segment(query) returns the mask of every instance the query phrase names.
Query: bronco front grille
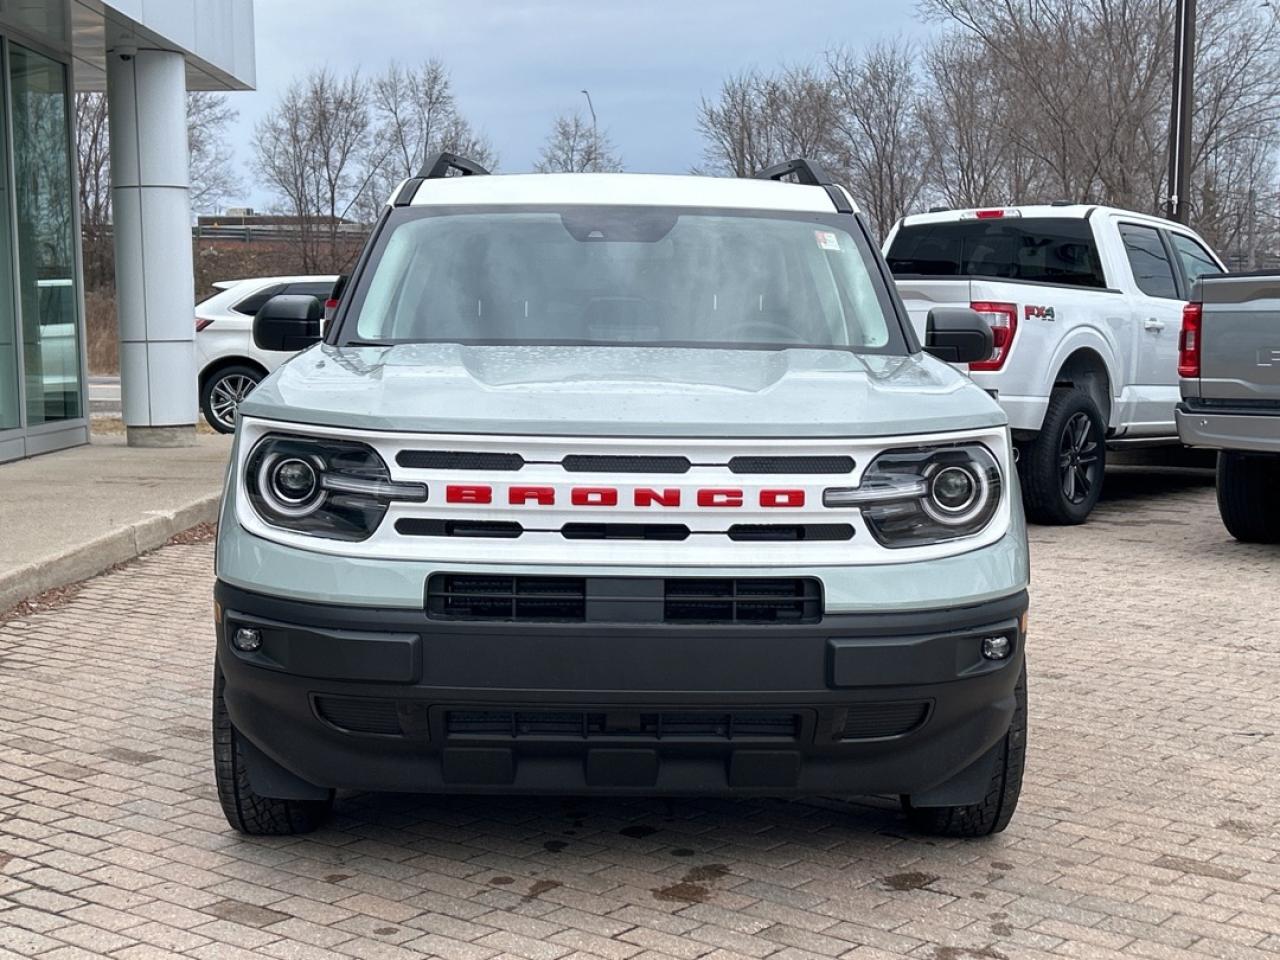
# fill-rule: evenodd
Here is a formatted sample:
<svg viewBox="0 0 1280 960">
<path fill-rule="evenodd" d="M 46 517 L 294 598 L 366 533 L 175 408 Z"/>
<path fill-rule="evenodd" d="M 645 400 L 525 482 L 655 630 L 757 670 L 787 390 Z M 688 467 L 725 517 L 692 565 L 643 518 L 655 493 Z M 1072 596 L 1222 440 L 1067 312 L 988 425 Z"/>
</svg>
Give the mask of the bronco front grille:
<svg viewBox="0 0 1280 960">
<path fill-rule="evenodd" d="M 446 734 L 451 737 L 519 739 L 601 739 L 627 737 L 659 740 L 668 739 L 729 740 L 741 739 L 764 740 L 796 740 L 801 733 L 801 718 L 797 713 L 758 711 L 689 711 L 614 713 L 599 711 L 449 710 L 445 720 Z"/>
<path fill-rule="evenodd" d="M 426 606 L 428 616 L 439 620 L 543 622 L 611 622 L 705 624 L 815 623 L 822 618 L 821 584 L 814 578 L 667 578 L 508 576 L 440 573 L 432 575 L 427 583 Z"/>
</svg>

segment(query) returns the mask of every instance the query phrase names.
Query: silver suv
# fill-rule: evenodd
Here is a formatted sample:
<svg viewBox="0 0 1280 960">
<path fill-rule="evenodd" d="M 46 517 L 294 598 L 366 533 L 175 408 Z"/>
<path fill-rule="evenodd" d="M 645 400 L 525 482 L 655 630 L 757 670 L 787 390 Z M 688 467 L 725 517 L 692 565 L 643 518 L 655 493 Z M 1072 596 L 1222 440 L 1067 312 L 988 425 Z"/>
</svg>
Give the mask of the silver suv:
<svg viewBox="0 0 1280 960">
<path fill-rule="evenodd" d="M 217 544 L 215 750 L 219 795 L 231 825 L 248 833 L 297 833 L 321 822 L 337 789 L 436 793 L 899 794 L 913 826 L 934 833 L 975 837 L 1004 829 L 1020 793 L 1026 734 L 1024 654 L 1029 556 L 1008 431 L 1001 407 L 952 366 L 991 355 L 991 329 L 969 309 L 935 310 L 922 348 L 850 195 L 810 162 L 791 161 L 751 179 L 616 175 L 489 176 L 469 161 L 443 154 L 391 197 L 323 336 L 319 301 L 281 295 L 260 309 L 253 332 L 260 348 L 306 351 L 266 379 L 243 403 Z"/>
</svg>

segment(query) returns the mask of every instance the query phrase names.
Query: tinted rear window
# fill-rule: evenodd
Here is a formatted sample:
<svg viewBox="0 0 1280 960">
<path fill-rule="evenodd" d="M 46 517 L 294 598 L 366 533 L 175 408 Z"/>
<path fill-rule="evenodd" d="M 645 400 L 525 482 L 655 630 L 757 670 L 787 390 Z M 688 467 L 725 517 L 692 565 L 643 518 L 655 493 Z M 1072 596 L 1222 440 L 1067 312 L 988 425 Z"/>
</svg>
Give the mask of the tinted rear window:
<svg viewBox="0 0 1280 960">
<path fill-rule="evenodd" d="M 900 228 L 886 258 L 893 273 L 898 276 L 948 277 L 985 277 L 1096 288 L 1107 287 L 1096 245 L 1088 221 L 1081 219 L 1038 219 L 1008 218 L 996 220 L 973 220 L 916 224 Z"/>
</svg>

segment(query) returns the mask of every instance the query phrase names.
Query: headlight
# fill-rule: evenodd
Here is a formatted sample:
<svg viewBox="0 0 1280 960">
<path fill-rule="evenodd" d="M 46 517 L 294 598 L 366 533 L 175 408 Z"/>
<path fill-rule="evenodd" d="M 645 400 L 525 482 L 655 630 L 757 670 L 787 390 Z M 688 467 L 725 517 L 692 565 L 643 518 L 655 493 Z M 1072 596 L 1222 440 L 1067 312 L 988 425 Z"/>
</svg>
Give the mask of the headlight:
<svg viewBox="0 0 1280 960">
<path fill-rule="evenodd" d="M 893 450 L 879 455 L 866 469 L 861 485 L 856 488 L 834 488 L 824 491 L 825 507 L 859 507 L 870 531 L 881 544 L 892 548 L 924 545 L 973 536 L 985 529 L 995 515 L 1002 497 L 1002 475 L 994 455 L 982 444 L 960 444 L 955 446 Z"/>
<path fill-rule="evenodd" d="M 428 492 L 425 484 L 392 482 L 386 464 L 372 447 L 354 441 L 317 439 L 271 434 L 259 441 L 248 458 L 244 479 L 247 496 L 258 516 L 273 526 L 321 537 L 354 541 L 366 539 L 375 531 L 393 500 L 425 501 Z"/>
</svg>

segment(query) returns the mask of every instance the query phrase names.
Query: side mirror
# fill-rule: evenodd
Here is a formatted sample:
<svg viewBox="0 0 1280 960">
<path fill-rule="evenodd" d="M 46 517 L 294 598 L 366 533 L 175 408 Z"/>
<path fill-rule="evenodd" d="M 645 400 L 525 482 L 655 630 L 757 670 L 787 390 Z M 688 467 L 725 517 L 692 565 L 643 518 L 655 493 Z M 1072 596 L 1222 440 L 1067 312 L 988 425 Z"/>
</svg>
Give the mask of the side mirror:
<svg viewBox="0 0 1280 960">
<path fill-rule="evenodd" d="M 993 334 L 990 326 L 978 313 L 966 307 L 939 307 L 930 311 L 927 320 L 925 350 L 937 358 L 950 363 L 972 363 L 990 359 L 994 349 Z"/>
<path fill-rule="evenodd" d="M 324 316 L 324 306 L 318 298 L 306 295 L 277 295 L 266 302 L 256 315 L 253 324 L 253 338 L 257 348 L 270 351 L 298 352 L 321 340 L 321 322 Z"/>
</svg>

